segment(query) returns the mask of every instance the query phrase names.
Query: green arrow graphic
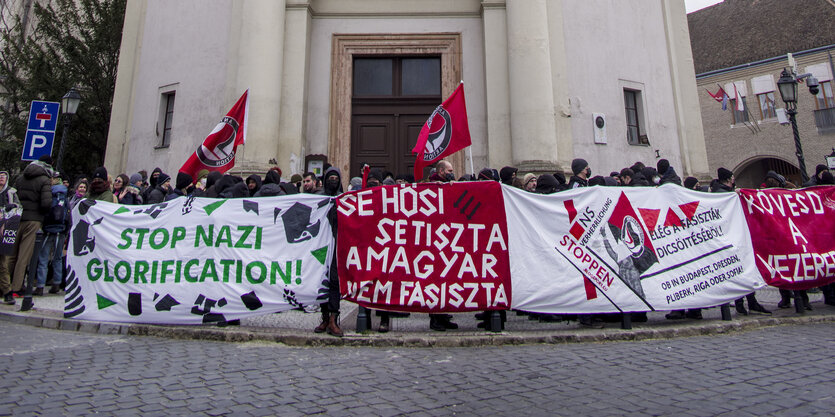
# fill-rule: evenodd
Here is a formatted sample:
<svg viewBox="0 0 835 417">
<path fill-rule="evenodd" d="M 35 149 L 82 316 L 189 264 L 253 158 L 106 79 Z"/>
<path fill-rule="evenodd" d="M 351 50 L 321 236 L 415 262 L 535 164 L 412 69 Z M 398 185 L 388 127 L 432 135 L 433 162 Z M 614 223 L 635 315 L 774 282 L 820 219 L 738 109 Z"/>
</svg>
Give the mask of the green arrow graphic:
<svg viewBox="0 0 835 417">
<path fill-rule="evenodd" d="M 325 263 L 328 247 L 327 246 L 320 248 L 310 252 L 320 263 L 324 265 Z"/>
<path fill-rule="evenodd" d="M 117 304 L 117 303 L 97 293 L 97 299 L 98 309 L 100 310 L 111 306 Z"/>
<path fill-rule="evenodd" d="M 214 211 L 226 202 L 226 200 L 221 200 L 216 202 L 205 206 L 204 209 L 205 210 L 207 215 L 211 215 L 213 211 Z"/>
<path fill-rule="evenodd" d="M 113 214 L 115 215 L 127 212 L 131 211 L 129 209 L 123 206 L 120 206 Z"/>
</svg>

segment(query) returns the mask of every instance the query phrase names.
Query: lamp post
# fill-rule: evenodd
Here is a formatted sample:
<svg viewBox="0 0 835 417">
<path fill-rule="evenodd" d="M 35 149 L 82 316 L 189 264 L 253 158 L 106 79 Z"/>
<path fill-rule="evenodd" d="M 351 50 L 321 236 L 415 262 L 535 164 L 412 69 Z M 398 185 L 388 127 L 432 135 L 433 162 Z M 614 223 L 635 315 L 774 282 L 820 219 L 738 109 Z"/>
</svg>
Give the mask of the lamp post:
<svg viewBox="0 0 835 417">
<path fill-rule="evenodd" d="M 809 177 L 806 168 L 803 152 L 796 120 L 797 108 L 797 88 L 799 80 L 808 78 L 806 82 L 811 94 L 815 95 L 818 91 L 818 81 L 810 74 L 805 74 L 798 76 L 791 70 L 784 68 L 778 81 L 777 82 L 779 91 L 786 106 L 786 111 L 789 116 L 792 127 L 799 167 L 804 184 L 809 181 Z"/>
<path fill-rule="evenodd" d="M 62 98 L 63 131 L 62 134 L 62 138 L 56 163 L 56 168 L 60 173 L 63 169 L 62 164 L 65 151 L 68 133 L 71 124 L 72 116 L 76 113 L 81 100 L 81 96 L 73 86 Z"/>
</svg>

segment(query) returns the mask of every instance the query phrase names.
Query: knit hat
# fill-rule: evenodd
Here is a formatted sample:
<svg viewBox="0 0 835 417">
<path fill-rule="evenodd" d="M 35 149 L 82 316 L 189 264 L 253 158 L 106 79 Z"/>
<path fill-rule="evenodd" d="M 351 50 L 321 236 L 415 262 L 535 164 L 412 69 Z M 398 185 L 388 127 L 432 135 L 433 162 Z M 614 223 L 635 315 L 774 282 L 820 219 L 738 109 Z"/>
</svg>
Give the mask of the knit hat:
<svg viewBox="0 0 835 417">
<path fill-rule="evenodd" d="M 303 182 L 303 177 L 299 174 L 293 174 L 291 177 L 290 182 L 293 183 Z"/>
<path fill-rule="evenodd" d="M 772 170 L 769 170 L 766 175 L 766 178 L 771 178 L 777 181 L 781 188 L 786 186 L 786 178 Z"/>
<path fill-rule="evenodd" d="M 603 176 L 597 175 L 588 180 L 588 185 L 590 186 L 594 186 L 598 185 L 603 186 L 605 185 L 605 180 Z"/>
<path fill-rule="evenodd" d="M 559 186 L 560 185 L 564 185 L 566 184 L 566 180 L 564 175 L 560 172 L 555 172 L 553 175 Z"/>
<path fill-rule="evenodd" d="M 480 181 L 485 180 L 495 180 L 492 169 L 488 168 L 483 168 L 480 172 L 477 179 Z"/>
<path fill-rule="evenodd" d="M 587 161 L 583 159 L 579 158 L 572 160 L 571 164 L 571 168 L 574 175 L 576 175 L 585 169 L 588 165 Z"/>
<path fill-rule="evenodd" d="M 176 184 L 175 189 L 182 189 L 186 188 L 192 184 L 193 178 L 189 174 L 182 172 L 178 172 L 176 179 Z"/>
<path fill-rule="evenodd" d="M 694 187 L 699 181 L 697 178 L 693 177 L 687 177 L 684 181 L 683 183 L 685 188 L 690 189 L 694 189 Z"/>
<path fill-rule="evenodd" d="M 165 183 L 166 181 L 170 181 L 170 176 L 164 173 L 160 172 L 160 173 L 156 181 L 157 185 L 161 185 Z"/>
<path fill-rule="evenodd" d="M 532 173 L 527 173 L 529 174 L 525 174 L 522 181 L 523 185 L 525 185 L 526 186 L 531 180 L 536 179 L 536 175 Z"/>
<path fill-rule="evenodd" d="M 142 175 L 138 173 L 135 173 L 129 177 L 129 183 L 132 185 L 136 184 L 138 182 L 142 182 L 143 180 Z"/>
<path fill-rule="evenodd" d="M 514 173 L 515 173 L 519 170 L 517 168 L 509 166 L 504 166 L 500 171 L 500 178 L 502 183 L 509 184 Z"/>
<path fill-rule="evenodd" d="M 107 171 L 105 167 L 99 167 L 95 169 L 95 170 L 92 177 L 93 180 L 97 179 L 101 179 L 105 181 L 109 180 L 108 179 L 108 175 Z"/>
<path fill-rule="evenodd" d="M 726 181 L 730 179 L 733 175 L 733 172 L 723 167 L 720 167 L 717 171 L 719 181 Z"/>
<path fill-rule="evenodd" d="M 660 159 L 657 163 L 657 171 L 658 173 L 663 175 L 667 170 L 670 166 L 669 160 L 665 159 Z"/>
</svg>

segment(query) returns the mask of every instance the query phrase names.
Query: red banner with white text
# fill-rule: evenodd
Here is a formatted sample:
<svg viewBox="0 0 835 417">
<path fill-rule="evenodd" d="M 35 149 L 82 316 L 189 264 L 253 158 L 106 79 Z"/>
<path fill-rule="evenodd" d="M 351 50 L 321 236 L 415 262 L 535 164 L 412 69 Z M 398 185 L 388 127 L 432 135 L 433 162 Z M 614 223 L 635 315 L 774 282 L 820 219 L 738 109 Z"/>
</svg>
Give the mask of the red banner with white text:
<svg viewBox="0 0 835 417">
<path fill-rule="evenodd" d="M 750 230 L 757 267 L 765 282 L 780 289 L 801 290 L 821 286 L 835 281 L 835 215 L 835 186 L 806 188 L 801 190 L 767 189 L 760 190 L 746 189 L 739 190 L 745 216 Z"/>
<path fill-rule="evenodd" d="M 505 212 L 500 184 L 492 181 L 462 183 L 383 186 L 343 194 L 337 199 L 338 217 L 337 254 L 342 298 L 373 309 L 437 313 L 508 309 L 511 302 L 510 269 Z"/>
</svg>

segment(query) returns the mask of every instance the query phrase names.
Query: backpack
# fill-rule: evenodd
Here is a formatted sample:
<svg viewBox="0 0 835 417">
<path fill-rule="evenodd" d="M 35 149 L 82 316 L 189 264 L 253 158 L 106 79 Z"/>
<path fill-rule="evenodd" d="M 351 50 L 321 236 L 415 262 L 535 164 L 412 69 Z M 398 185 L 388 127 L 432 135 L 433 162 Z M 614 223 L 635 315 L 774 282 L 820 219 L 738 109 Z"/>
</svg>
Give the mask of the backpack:
<svg viewBox="0 0 835 417">
<path fill-rule="evenodd" d="M 44 219 L 43 228 L 46 233 L 62 233 L 66 231 L 67 222 L 69 215 L 69 206 L 68 194 L 65 188 L 62 190 L 53 190 L 52 195 L 52 202 L 48 212 Z"/>
</svg>

